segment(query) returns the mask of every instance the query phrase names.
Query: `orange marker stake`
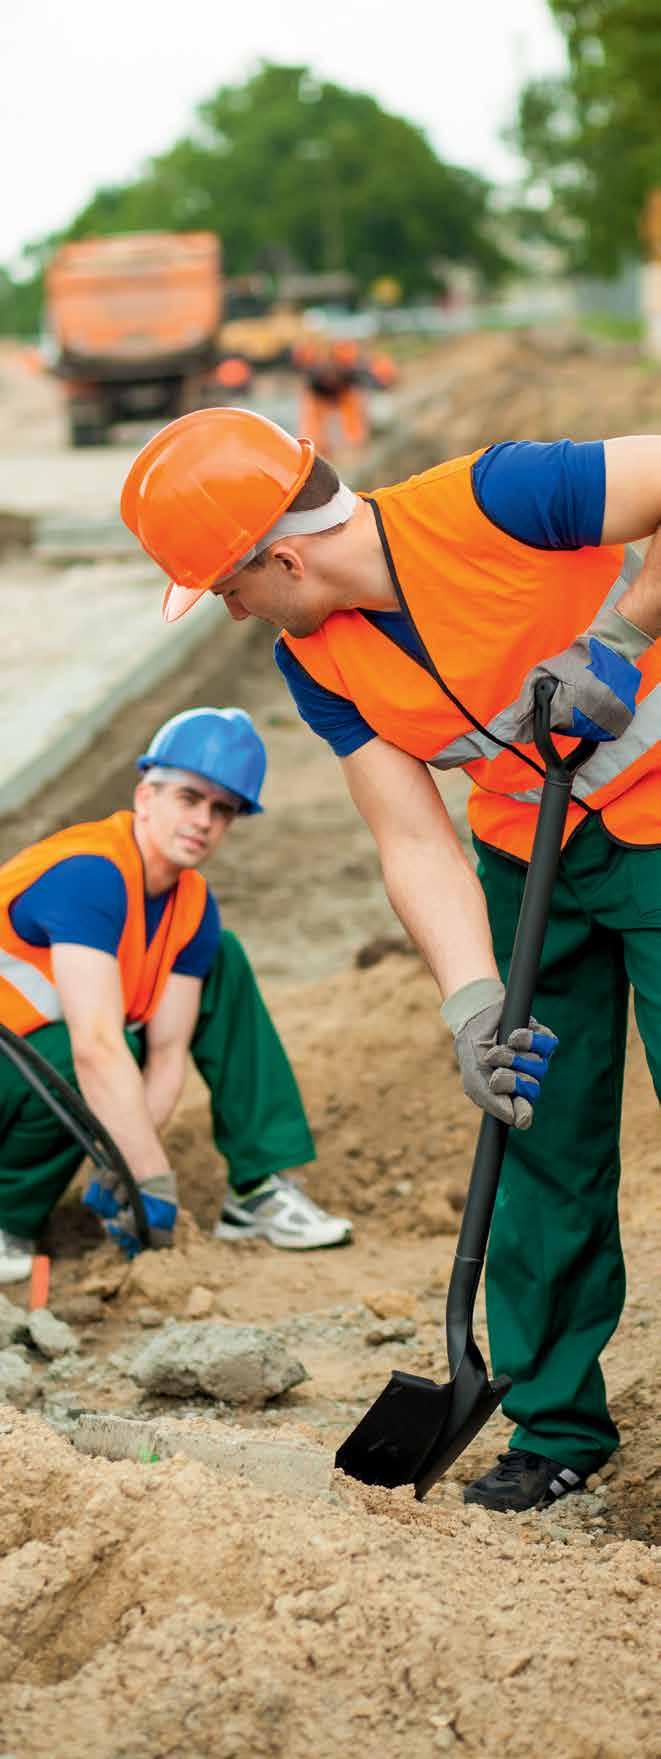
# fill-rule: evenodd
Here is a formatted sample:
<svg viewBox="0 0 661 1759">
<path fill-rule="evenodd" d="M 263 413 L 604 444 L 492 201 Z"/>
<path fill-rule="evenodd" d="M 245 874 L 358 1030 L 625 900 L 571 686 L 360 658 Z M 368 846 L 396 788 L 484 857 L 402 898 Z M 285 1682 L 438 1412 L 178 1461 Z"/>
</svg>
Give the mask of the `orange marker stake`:
<svg viewBox="0 0 661 1759">
<path fill-rule="evenodd" d="M 50 1270 L 50 1260 L 48 1256 L 43 1254 L 36 1254 L 33 1260 L 31 1276 L 30 1299 L 29 1303 L 30 1311 L 48 1306 Z"/>
</svg>

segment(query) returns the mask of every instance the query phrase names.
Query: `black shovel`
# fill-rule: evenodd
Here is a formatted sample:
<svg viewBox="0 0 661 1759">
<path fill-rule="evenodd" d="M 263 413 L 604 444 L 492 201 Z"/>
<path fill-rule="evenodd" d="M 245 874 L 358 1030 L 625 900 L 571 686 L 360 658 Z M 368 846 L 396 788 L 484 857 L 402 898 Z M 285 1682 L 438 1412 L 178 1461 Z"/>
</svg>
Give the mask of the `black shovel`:
<svg viewBox="0 0 661 1759">
<path fill-rule="evenodd" d="M 123 1183 L 134 1215 L 138 1239 L 142 1248 L 148 1248 L 151 1243 L 149 1227 L 145 1215 L 140 1188 L 112 1137 L 75 1089 L 47 1062 L 28 1040 L 17 1035 L 4 1025 L 0 1025 L 0 1053 L 10 1061 L 74 1138 L 99 1169 L 114 1172 Z"/>
<path fill-rule="evenodd" d="M 451 1379 L 444 1385 L 398 1370 L 336 1454 L 335 1466 L 360 1481 L 392 1488 L 412 1482 L 419 1501 L 465 1449 L 499 1405 L 512 1383 L 506 1375 L 492 1381 L 472 1333 L 473 1308 L 484 1259 L 509 1125 L 485 1113 L 480 1129 L 447 1298 L 445 1331 Z M 551 678 L 539 680 L 535 690 L 534 739 L 546 767 L 537 828 L 519 917 L 499 1032 L 502 1043 L 515 1028 L 528 1025 L 574 775 L 595 749 L 595 743 L 583 739 L 565 760 L 557 753 L 550 732 L 550 704 L 557 682 Z"/>
</svg>

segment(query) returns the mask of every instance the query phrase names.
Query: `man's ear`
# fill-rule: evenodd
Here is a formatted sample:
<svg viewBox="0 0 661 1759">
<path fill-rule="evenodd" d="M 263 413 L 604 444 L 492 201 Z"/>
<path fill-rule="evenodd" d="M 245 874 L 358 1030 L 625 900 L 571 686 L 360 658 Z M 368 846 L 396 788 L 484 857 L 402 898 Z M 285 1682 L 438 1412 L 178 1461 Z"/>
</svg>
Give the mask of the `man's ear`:
<svg viewBox="0 0 661 1759">
<path fill-rule="evenodd" d="M 298 546 L 285 539 L 276 541 L 269 553 L 272 559 L 298 579 L 302 579 L 305 571 L 303 556 Z"/>
</svg>

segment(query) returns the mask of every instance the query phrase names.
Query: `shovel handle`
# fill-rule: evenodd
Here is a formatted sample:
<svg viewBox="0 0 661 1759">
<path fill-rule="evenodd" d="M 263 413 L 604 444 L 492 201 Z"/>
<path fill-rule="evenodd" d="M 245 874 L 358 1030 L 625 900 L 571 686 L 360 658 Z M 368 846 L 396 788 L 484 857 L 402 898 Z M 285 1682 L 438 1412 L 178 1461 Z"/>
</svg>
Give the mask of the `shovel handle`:
<svg viewBox="0 0 661 1759">
<path fill-rule="evenodd" d="M 528 1025 L 535 991 L 553 889 L 558 868 L 574 773 L 595 751 L 595 742 L 582 740 L 566 758 L 558 753 L 551 736 L 550 707 L 557 681 L 550 677 L 539 680 L 535 689 L 534 722 L 535 744 L 545 763 L 545 775 L 535 836 L 517 927 L 498 1036 L 503 1043 L 515 1028 Z M 475 1295 L 484 1259 L 509 1126 L 490 1114 L 484 1114 L 478 1137 L 447 1300 L 448 1353 L 452 1370 L 464 1351 Z"/>
</svg>

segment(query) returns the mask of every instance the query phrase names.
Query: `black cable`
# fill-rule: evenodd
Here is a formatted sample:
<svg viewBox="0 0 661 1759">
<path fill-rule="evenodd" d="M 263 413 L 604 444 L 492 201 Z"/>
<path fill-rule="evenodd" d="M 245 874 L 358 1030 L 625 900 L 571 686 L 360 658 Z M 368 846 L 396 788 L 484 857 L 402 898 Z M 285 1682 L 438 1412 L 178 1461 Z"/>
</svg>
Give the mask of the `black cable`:
<svg viewBox="0 0 661 1759">
<path fill-rule="evenodd" d="M 138 1240 L 143 1248 L 151 1247 L 151 1238 L 139 1186 L 114 1140 L 83 1099 L 31 1044 L 0 1023 L 0 1050 L 14 1066 L 89 1156 L 98 1168 L 115 1173 L 125 1186 L 135 1221 Z"/>
</svg>

